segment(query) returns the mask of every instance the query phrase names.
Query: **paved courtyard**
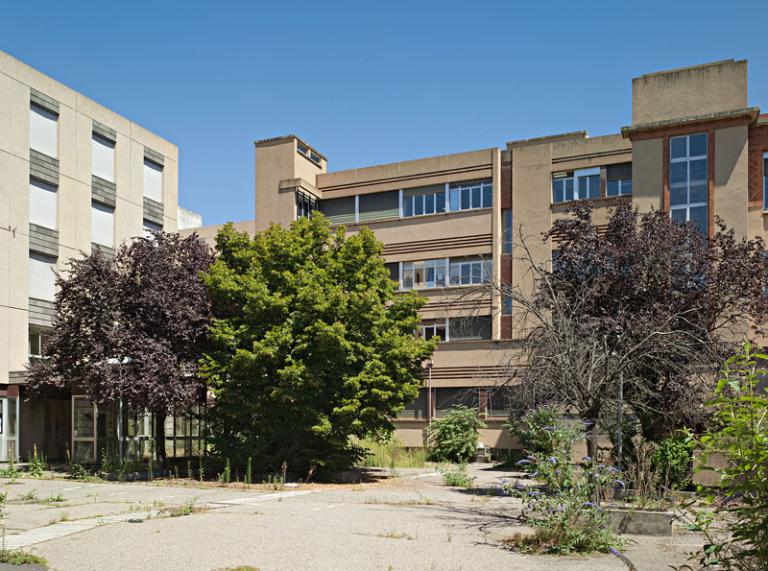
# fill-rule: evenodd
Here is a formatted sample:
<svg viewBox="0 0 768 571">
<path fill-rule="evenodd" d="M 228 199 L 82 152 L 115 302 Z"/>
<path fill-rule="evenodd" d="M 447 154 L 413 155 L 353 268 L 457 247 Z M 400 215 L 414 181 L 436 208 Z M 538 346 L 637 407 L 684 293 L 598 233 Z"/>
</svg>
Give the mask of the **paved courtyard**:
<svg viewBox="0 0 768 571">
<path fill-rule="evenodd" d="M 366 484 L 298 486 L 276 490 L 264 487 L 245 489 L 167 485 L 93 483 L 65 480 L 1 480 L 9 501 L 5 522 L 5 546 L 23 548 L 46 558 L 54 570 L 156 570 L 213 571 L 248 565 L 261 570 L 508 570 L 622 570 L 627 568 L 616 556 L 558 557 L 521 555 L 504 548 L 500 541 L 515 531 L 521 506 L 518 500 L 445 487 L 439 475 L 421 470 L 400 471 L 397 477 Z M 699 538 L 691 533 L 666 537 L 631 537 L 625 552 L 640 571 L 668 570 L 670 564 L 682 564 Z M 472 467 L 479 486 L 491 485 L 506 474 Z"/>
</svg>

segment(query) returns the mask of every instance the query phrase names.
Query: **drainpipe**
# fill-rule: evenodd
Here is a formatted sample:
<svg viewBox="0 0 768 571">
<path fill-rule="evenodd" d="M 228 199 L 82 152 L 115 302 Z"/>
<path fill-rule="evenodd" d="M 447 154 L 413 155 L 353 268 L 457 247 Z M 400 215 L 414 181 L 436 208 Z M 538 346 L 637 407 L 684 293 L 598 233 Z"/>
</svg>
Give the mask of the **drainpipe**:
<svg viewBox="0 0 768 571">
<path fill-rule="evenodd" d="M 428 373 L 428 423 L 431 426 L 433 414 L 433 408 L 432 385 L 432 376 L 433 360 L 429 359 L 427 363 Z"/>
</svg>

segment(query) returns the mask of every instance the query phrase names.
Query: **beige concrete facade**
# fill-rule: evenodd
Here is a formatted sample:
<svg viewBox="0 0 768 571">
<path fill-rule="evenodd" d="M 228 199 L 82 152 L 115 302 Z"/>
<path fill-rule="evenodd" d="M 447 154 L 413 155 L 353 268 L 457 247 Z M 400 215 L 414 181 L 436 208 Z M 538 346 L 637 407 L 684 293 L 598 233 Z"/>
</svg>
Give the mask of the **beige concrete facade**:
<svg viewBox="0 0 768 571">
<path fill-rule="evenodd" d="M 239 224 L 250 233 L 266 228 L 271 221 L 286 225 L 297 218 L 298 191 L 317 199 L 316 208 L 353 233 L 366 224 L 384 244 L 384 258 L 403 288 L 410 264 L 443 259 L 448 273 L 455 260 L 479 259 L 491 263 L 488 280 L 530 289 L 534 286 L 527 264 L 521 261 L 523 236 L 538 263 L 548 263 L 557 244 L 540 240 L 574 200 L 587 200 L 593 204 L 597 221 L 606 221 L 611 207 L 628 200 L 642 210 L 669 208 L 670 139 L 706 133 L 709 194 L 706 201 L 709 233 L 717 214 L 741 236 L 768 236 L 763 211 L 763 155 L 768 152 L 768 120 L 747 104 L 746 61 L 725 61 L 644 75 L 633 80 L 633 124 L 614 134 L 590 138 L 584 131 L 510 142 L 502 149 L 495 148 L 327 173 L 326 158 L 294 136 L 256 142 L 256 221 Z M 481 434 L 483 445 L 504 449 L 513 445 L 501 423 L 507 411 L 493 397 L 494 390 L 520 354 L 521 324 L 515 322 L 516 308 L 505 308 L 495 289 L 486 284 L 456 285 L 447 284 L 419 290 L 429 301 L 420 312 L 425 326 L 449 320 L 448 338 L 440 344 L 431 365 L 425 368 L 424 395 L 399 418 L 397 435 L 406 446 L 421 446 L 425 425 L 448 405 L 449 397 L 478 406 L 490 427 Z M 451 190 L 480 181 L 488 183 L 491 200 L 472 209 L 452 208 Z M 474 339 L 457 339 L 450 332 L 451 319 L 488 319 L 488 330 Z M 445 207 L 437 212 L 409 212 L 406 197 L 444 193 Z M 578 190 L 567 200 L 557 200 L 555 187 L 560 179 Z M 220 227 L 206 227 L 196 230 L 210 241 Z M 317 153 L 317 162 L 310 161 L 298 151 L 300 145 Z M 503 243 L 511 231 L 511 249 Z"/>
<path fill-rule="evenodd" d="M 54 261 L 57 272 L 66 272 L 68 259 L 90 252 L 94 239 L 92 228 L 92 204 L 108 203 L 105 213 L 111 208 L 111 251 L 124 241 L 143 234 L 147 215 L 166 231 L 175 231 L 177 227 L 178 181 L 178 150 L 175 145 L 10 56 L 0 50 L 0 392 L 9 396 L 18 395 L 30 353 L 30 320 L 35 321 L 36 330 L 45 330 L 52 322 L 52 300 L 31 300 L 29 277 L 31 255 L 43 254 Z M 54 217 L 45 229 L 35 229 L 29 220 L 38 214 L 30 210 L 30 183 L 43 181 L 53 192 Z M 54 131 L 55 157 L 33 151 L 31 145 L 32 107 L 44 110 Z M 145 157 L 150 156 L 159 164 L 161 197 L 153 213 L 147 214 L 143 185 Z M 113 180 L 96 180 L 92 163 L 94 135 L 102 135 L 112 148 Z M 94 188 L 100 184 L 106 190 L 101 194 Z M 46 237 L 43 244 L 35 234 Z"/>
</svg>

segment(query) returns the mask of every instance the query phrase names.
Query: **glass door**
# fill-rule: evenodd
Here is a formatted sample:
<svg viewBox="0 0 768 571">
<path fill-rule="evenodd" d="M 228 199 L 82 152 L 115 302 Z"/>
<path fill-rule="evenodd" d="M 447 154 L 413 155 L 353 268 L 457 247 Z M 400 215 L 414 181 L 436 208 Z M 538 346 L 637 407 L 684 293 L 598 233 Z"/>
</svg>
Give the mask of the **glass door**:
<svg viewBox="0 0 768 571">
<path fill-rule="evenodd" d="M 78 463 L 90 464 L 96 462 L 96 432 L 97 414 L 96 405 L 88 401 L 86 397 L 72 395 L 72 461 Z"/>
<path fill-rule="evenodd" d="M 17 436 L 18 402 L 16 398 L 2 398 L 0 401 L 0 461 L 6 462 L 12 460 L 17 461 Z"/>
</svg>

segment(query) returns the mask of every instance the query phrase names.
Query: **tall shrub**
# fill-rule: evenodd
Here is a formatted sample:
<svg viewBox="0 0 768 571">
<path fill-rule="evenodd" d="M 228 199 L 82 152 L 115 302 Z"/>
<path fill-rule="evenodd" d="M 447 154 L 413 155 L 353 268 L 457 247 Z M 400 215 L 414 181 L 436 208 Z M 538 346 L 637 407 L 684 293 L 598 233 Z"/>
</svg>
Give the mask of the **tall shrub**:
<svg viewBox="0 0 768 571">
<path fill-rule="evenodd" d="M 427 432 L 430 455 L 433 460 L 441 462 L 467 463 L 475 457 L 478 443 L 479 429 L 487 427 L 479 418 L 477 411 L 458 404 L 452 408 L 444 418 L 434 421 Z"/>
</svg>

